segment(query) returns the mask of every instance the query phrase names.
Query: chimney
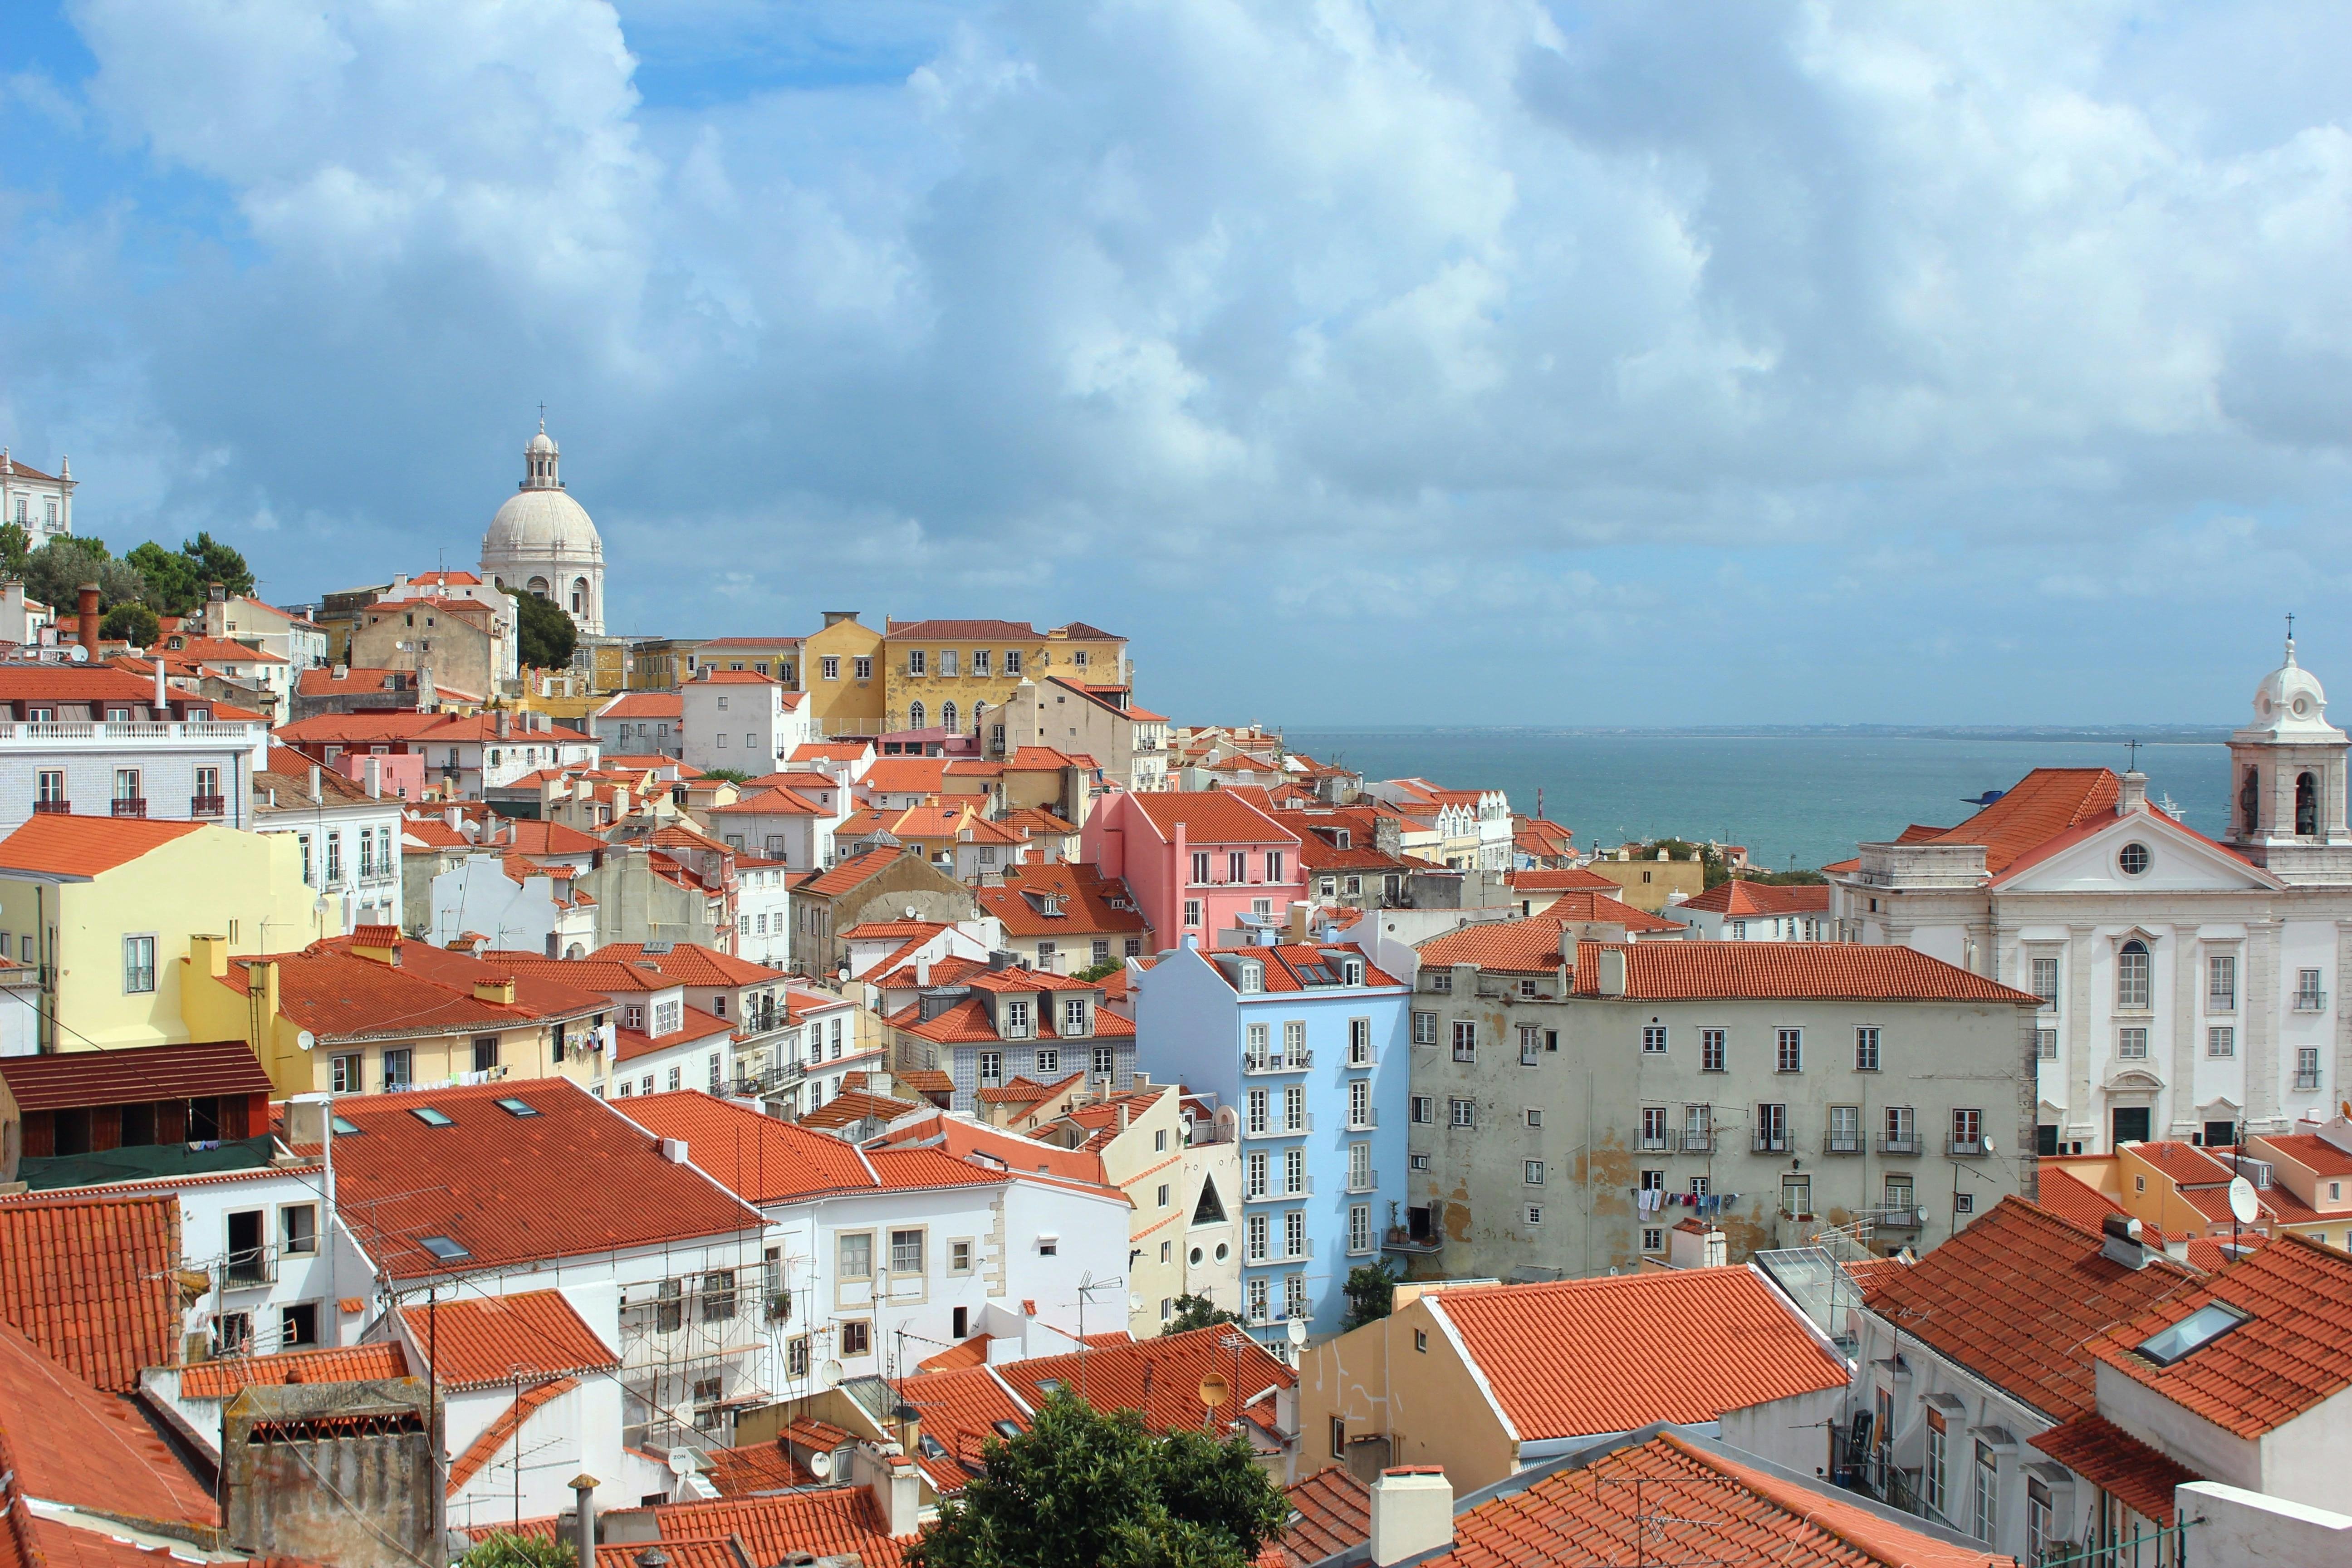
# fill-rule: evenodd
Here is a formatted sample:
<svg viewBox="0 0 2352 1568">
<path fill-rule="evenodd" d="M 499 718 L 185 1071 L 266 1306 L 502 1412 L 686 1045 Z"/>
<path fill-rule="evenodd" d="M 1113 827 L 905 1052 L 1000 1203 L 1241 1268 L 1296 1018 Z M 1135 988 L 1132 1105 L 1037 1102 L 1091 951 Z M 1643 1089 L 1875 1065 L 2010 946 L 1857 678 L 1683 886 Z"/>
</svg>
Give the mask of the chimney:
<svg viewBox="0 0 2352 1568">
<path fill-rule="evenodd" d="M 78 639 L 90 659 L 94 661 L 98 655 L 100 630 L 100 587 L 94 584 L 83 584 L 78 589 L 78 611 L 79 624 Z"/>
<path fill-rule="evenodd" d="M 915 1533 L 920 1527 L 919 1512 L 921 1473 L 911 1460 L 903 1457 L 884 1458 L 876 1468 L 868 1485 L 891 1535 L 904 1536 Z"/>
<path fill-rule="evenodd" d="M 346 664 L 339 663 L 332 666 L 331 670 L 332 679 L 339 682 L 348 679 L 351 668 Z"/>
<path fill-rule="evenodd" d="M 1287 934 L 1292 942 L 1307 942 L 1309 939 L 1309 924 L 1315 905 L 1309 900 L 1297 900 L 1288 905 Z"/>
<path fill-rule="evenodd" d="M 686 1140 L 664 1138 L 658 1141 L 657 1148 L 660 1157 L 669 1163 L 680 1165 L 687 1164 L 688 1157 L 688 1144 Z"/>
<path fill-rule="evenodd" d="M 574 1494 L 573 1541 L 576 1563 L 592 1563 L 595 1562 L 596 1520 L 593 1494 L 599 1481 L 583 1471 L 568 1484 Z"/>
<path fill-rule="evenodd" d="M 322 803 L 322 769 L 318 763 L 312 763 L 309 770 L 309 799 L 315 805 Z"/>
<path fill-rule="evenodd" d="M 502 709 L 496 713 L 494 731 L 496 737 L 502 740 L 509 738 L 510 731 L 510 712 Z"/>
<path fill-rule="evenodd" d="M 2121 777 L 2117 816 L 2126 816 L 2147 811 L 2147 776 L 2135 769 L 2126 773 Z"/>
<path fill-rule="evenodd" d="M 2148 1251 L 2142 1240 L 2142 1226 L 2138 1219 L 2121 1215 L 2107 1215 L 2102 1222 L 2102 1258 L 2136 1271 L 2145 1268 L 2148 1261 Z"/>
<path fill-rule="evenodd" d="M 1603 996 L 1622 997 L 1627 994 L 1627 953 L 1625 948 L 1612 946 L 1601 949 L 1598 954 L 1597 990 Z"/>
<path fill-rule="evenodd" d="M 452 832 L 460 832 L 462 828 L 462 811 L 459 806 L 452 805 L 446 807 L 444 814 L 446 824 Z"/>
<path fill-rule="evenodd" d="M 1116 1105 L 1117 1123 L 1118 1131 L 1122 1133 L 1129 1129 L 1130 1118 L 1129 1105 L 1123 1101 Z"/>
<path fill-rule="evenodd" d="M 910 1457 L 919 1453 L 921 1432 L 919 1409 L 913 1405 L 902 1403 L 895 1408 L 896 1436 L 903 1453 Z"/>
<path fill-rule="evenodd" d="M 1412 1466 L 1385 1468 L 1370 1486 L 1369 1561 L 1376 1568 L 1382 1568 L 1454 1545 L 1454 1490 L 1440 1466 Z"/>
<path fill-rule="evenodd" d="M 209 584 L 208 593 L 209 601 L 213 603 L 225 603 L 226 596 L 224 584 L 215 582 Z"/>
<path fill-rule="evenodd" d="M 381 799 L 383 791 L 383 763 L 380 757 L 371 754 L 364 763 L 365 785 L 366 793 L 371 798 Z"/>
<path fill-rule="evenodd" d="M 916 983 L 919 987 L 926 987 L 930 984 L 931 963 L 929 957 L 925 954 L 919 954 L 915 961 Z"/>
</svg>

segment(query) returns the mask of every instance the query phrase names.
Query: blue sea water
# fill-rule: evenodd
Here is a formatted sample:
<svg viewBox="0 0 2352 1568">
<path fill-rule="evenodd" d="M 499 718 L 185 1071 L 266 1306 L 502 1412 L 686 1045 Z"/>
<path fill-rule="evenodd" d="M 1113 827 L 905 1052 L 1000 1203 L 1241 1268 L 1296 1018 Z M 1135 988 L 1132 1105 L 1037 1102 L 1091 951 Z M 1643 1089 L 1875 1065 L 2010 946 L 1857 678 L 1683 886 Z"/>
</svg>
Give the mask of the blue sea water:
<svg viewBox="0 0 2352 1568">
<path fill-rule="evenodd" d="M 1908 824 L 1955 825 L 1976 810 L 1963 799 L 2010 786 L 2035 766 L 2126 768 L 2129 753 L 2122 741 L 1797 735 L 1676 735 L 1498 730 L 1290 731 L 1285 736 L 1290 748 L 1375 777 L 1423 776 L 1446 787 L 1504 787 L 1515 810 L 1533 814 L 1540 787 L 1545 816 L 1573 829 L 1580 847 L 1670 836 L 1744 845 L 1760 868 L 1814 868 L 1852 856 L 1857 842 L 1892 837 Z M 2152 801 L 2172 796 L 2188 826 L 2213 837 L 2224 830 L 2229 773 L 2227 748 L 2221 742 L 2141 743 L 2137 754 Z"/>
</svg>

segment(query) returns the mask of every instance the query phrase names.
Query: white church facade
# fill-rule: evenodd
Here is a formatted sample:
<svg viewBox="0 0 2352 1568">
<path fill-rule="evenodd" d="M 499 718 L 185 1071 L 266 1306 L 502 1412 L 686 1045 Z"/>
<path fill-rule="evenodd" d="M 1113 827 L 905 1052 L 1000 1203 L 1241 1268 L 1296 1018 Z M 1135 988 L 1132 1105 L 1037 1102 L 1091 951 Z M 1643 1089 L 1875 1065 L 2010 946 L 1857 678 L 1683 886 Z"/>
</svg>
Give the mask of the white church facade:
<svg viewBox="0 0 2352 1568">
<path fill-rule="evenodd" d="M 1858 859 L 1832 871 L 1832 912 L 1843 940 L 1907 945 L 2043 997 L 2035 1046 L 2036 1119 L 2042 1152 L 2107 1152 L 2123 1141 L 2170 1138 L 2214 1145 L 2333 1115 L 2352 1071 L 2352 831 L 2347 831 L 2347 734 L 2326 722 L 2321 683 L 2296 664 L 2292 637 L 2284 662 L 2255 692 L 2253 721 L 2232 734 L 2230 831 L 2217 843 L 2148 805 L 2144 775 L 2097 769 L 2039 769 L 1958 827 L 1910 829 L 1892 842 L 1860 845 Z"/>
<path fill-rule="evenodd" d="M 581 634 L 599 637 L 604 633 L 604 573 L 601 536 L 586 510 L 568 494 L 560 477 L 558 444 L 547 435 L 542 418 L 541 428 L 525 447 L 526 473 L 516 492 L 499 507 L 484 536 L 479 574 L 499 588 L 531 592 L 566 610 Z"/>
</svg>

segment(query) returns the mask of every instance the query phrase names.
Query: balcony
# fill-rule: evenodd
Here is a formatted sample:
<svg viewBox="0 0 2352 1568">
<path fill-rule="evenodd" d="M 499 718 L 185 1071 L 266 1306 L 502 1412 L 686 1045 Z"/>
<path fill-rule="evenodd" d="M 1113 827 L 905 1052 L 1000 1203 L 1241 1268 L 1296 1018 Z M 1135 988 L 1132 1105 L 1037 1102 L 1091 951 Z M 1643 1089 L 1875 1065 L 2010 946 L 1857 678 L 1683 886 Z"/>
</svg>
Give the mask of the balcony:
<svg viewBox="0 0 2352 1568">
<path fill-rule="evenodd" d="M 1858 1131 L 1831 1131 L 1824 1136 L 1823 1153 L 1831 1155 L 1858 1155 L 1865 1152 L 1866 1142 Z"/>
<path fill-rule="evenodd" d="M 1959 1158 L 1980 1158 L 1986 1153 L 1985 1141 L 1981 1136 L 1966 1138 L 1956 1135 L 1948 1139 L 1948 1157 Z"/>
<path fill-rule="evenodd" d="M 2325 991 L 2298 990 L 2293 996 L 2292 1010 L 2297 1013 L 2318 1013 L 2326 1011 L 2326 998 Z"/>
<path fill-rule="evenodd" d="M 1311 1066 L 1313 1054 L 1310 1048 L 1289 1053 L 1273 1053 L 1244 1057 L 1244 1068 L 1246 1073 L 1258 1074 L 1286 1073 L 1306 1070 Z"/>
<path fill-rule="evenodd" d="M 191 796 L 190 814 L 193 818 L 219 818 L 226 816 L 226 796 L 219 795 L 198 795 Z"/>
<path fill-rule="evenodd" d="M 1391 1226 L 1386 1228 L 1382 1242 L 1382 1251 L 1420 1256 L 1433 1256 L 1441 1250 L 1444 1245 L 1443 1234 L 1434 1228 L 1416 1236 L 1405 1226 Z"/>
<path fill-rule="evenodd" d="M 1752 1134 L 1752 1152 L 1759 1153 L 1781 1153 L 1790 1152 L 1792 1146 L 1792 1140 L 1785 1131 L 1770 1131 L 1759 1130 Z"/>
<path fill-rule="evenodd" d="M 1346 1124 L 1346 1130 L 1349 1131 L 1375 1131 L 1379 1125 L 1377 1108 L 1367 1108 L 1360 1110 L 1350 1110 Z"/>
<path fill-rule="evenodd" d="M 1378 1191 L 1378 1178 L 1371 1173 L 1368 1171 L 1349 1173 L 1343 1190 L 1349 1196 L 1370 1194 Z"/>
<path fill-rule="evenodd" d="M 1644 1133 L 1637 1139 L 1637 1150 L 1645 1152 L 1662 1152 L 1670 1150 L 1670 1141 L 1665 1133 Z"/>
<path fill-rule="evenodd" d="M 2294 1077 L 2294 1087 L 2295 1090 L 2305 1091 L 2317 1090 L 2320 1087 L 2320 1073 L 2316 1068 L 2296 1071 Z"/>
<path fill-rule="evenodd" d="M 1915 1133 L 1885 1135 L 1880 1142 L 1880 1152 L 1886 1155 L 1916 1156 L 1922 1153 L 1922 1140 Z"/>
<path fill-rule="evenodd" d="M 276 1249 L 270 1246 L 231 1252 L 226 1258 L 224 1273 L 226 1287 L 230 1289 L 257 1287 L 269 1284 L 275 1278 Z"/>
<path fill-rule="evenodd" d="M 1243 1136 L 1249 1139 L 1276 1138 L 1297 1136 L 1313 1131 L 1314 1116 L 1309 1112 L 1294 1124 L 1280 1124 L 1270 1122 L 1265 1127 L 1257 1129 L 1244 1129 Z"/>
<path fill-rule="evenodd" d="M 1717 1134 L 1713 1128 L 1684 1129 L 1677 1139 L 1681 1152 L 1687 1153 L 1714 1153 L 1717 1146 Z"/>
<path fill-rule="evenodd" d="M 37 799 L 33 805 L 34 814 L 50 814 L 71 815 L 71 802 L 65 799 Z"/>
<path fill-rule="evenodd" d="M 110 816 L 120 818 L 144 818 L 147 815 L 147 801 L 142 797 L 118 797 L 110 801 Z"/>
<path fill-rule="evenodd" d="M 1915 1232 L 1923 1227 L 1924 1211 L 1913 1205 L 1872 1207 L 1860 1211 L 1858 1217 L 1869 1220 L 1875 1230 Z"/>
</svg>

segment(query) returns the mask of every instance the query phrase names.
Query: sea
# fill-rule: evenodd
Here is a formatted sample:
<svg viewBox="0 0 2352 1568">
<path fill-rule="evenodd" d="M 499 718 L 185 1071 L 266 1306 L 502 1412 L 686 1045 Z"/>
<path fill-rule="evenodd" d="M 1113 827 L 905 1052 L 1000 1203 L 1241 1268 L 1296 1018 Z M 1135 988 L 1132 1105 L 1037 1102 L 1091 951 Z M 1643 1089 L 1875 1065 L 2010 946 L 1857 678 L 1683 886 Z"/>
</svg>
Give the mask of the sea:
<svg viewBox="0 0 2352 1568">
<path fill-rule="evenodd" d="M 1517 812 L 1542 815 L 1572 829 L 1580 849 L 1669 837 L 1743 846 L 1759 869 L 1811 868 L 1849 858 L 1859 842 L 1889 839 L 1909 824 L 1956 825 L 1978 809 L 1969 800 L 2011 785 L 2034 767 L 2137 767 L 2147 775 L 2150 801 L 2171 800 L 2179 821 L 2211 837 L 2225 831 L 2230 772 L 2225 731 L 2192 732 L 2132 746 L 2126 734 L 1797 731 L 1662 731 L 1464 729 L 1285 731 L 1288 748 L 1375 778 L 1420 776 L 1448 788 L 1502 787 Z"/>
</svg>

